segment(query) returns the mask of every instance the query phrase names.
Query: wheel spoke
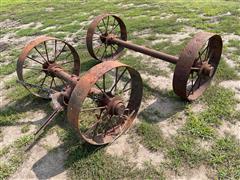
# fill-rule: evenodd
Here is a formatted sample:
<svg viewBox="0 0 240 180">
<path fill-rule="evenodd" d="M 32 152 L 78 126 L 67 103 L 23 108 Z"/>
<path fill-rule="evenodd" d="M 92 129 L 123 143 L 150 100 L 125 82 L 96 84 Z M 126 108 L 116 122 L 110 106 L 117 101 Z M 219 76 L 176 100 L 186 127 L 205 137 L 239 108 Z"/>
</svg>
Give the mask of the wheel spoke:
<svg viewBox="0 0 240 180">
<path fill-rule="evenodd" d="M 90 128 L 88 128 L 88 129 L 85 133 L 85 134 L 89 134 L 91 131 L 94 132 L 94 136 L 95 136 L 97 132 L 96 131 L 98 127 L 99 124 L 105 119 L 108 114 L 108 112 L 105 112 L 102 117 L 101 119 L 102 112 L 100 112 L 100 116 L 97 121 L 90 126 Z M 93 128 L 95 129 L 92 129 Z"/>
<path fill-rule="evenodd" d="M 53 76 L 50 84 L 50 89 L 51 89 L 53 84 L 54 78 Z"/>
<path fill-rule="evenodd" d="M 56 59 L 57 49 L 57 40 L 55 40 L 54 51 L 54 59 Z"/>
<path fill-rule="evenodd" d="M 118 68 L 116 68 L 115 77 L 115 84 L 117 82 L 118 74 Z M 117 88 L 117 83 L 115 86 L 115 93 Z"/>
<path fill-rule="evenodd" d="M 107 33 L 107 27 L 105 23 L 104 19 L 102 19 L 103 24 L 105 28 L 105 33 Z"/>
<path fill-rule="evenodd" d="M 44 78 L 38 82 L 41 82 L 41 85 L 40 86 L 41 88 L 39 88 L 38 93 L 40 93 L 43 87 L 45 81 L 47 77 L 49 75 L 45 74 Z M 41 82 L 42 81 L 42 82 Z"/>
<path fill-rule="evenodd" d="M 112 91 L 115 87 L 115 91 L 116 89 L 117 84 L 125 72 L 126 72 L 127 68 L 126 67 L 119 77 L 112 88 L 111 88 L 110 92 L 112 92 Z"/>
<path fill-rule="evenodd" d="M 48 75 L 46 74 L 45 73 L 45 77 L 44 77 L 40 86 L 43 87 L 45 81 Z"/>
<path fill-rule="evenodd" d="M 91 108 L 81 109 L 80 114 L 81 112 L 92 111 L 99 110 L 107 108 L 104 106 L 101 107 L 97 107 Z"/>
<path fill-rule="evenodd" d="M 55 79 L 53 77 L 53 82 L 55 86 L 56 88 L 57 86 Z"/>
<path fill-rule="evenodd" d="M 110 118 L 108 120 L 109 124 L 110 122 L 113 127 L 113 124 L 111 120 L 112 120 L 113 115 L 110 115 Z M 106 134 L 108 131 L 109 130 L 105 127 L 107 126 L 105 126 L 104 136 L 106 136 Z"/>
<path fill-rule="evenodd" d="M 201 75 L 197 78 L 199 78 L 198 88 L 199 88 L 201 84 L 202 76 Z"/>
<path fill-rule="evenodd" d="M 55 62 L 56 60 L 61 54 L 66 46 L 66 44 L 64 44 L 64 45 L 59 53 L 54 60 Z"/>
<path fill-rule="evenodd" d="M 97 83 L 95 83 L 96 87 L 107 97 L 109 98 L 109 97 L 100 87 Z"/>
<path fill-rule="evenodd" d="M 115 26 L 114 25 L 109 34 L 112 34 L 110 33 L 114 32 L 114 30 L 119 26 L 118 22 Z"/>
<path fill-rule="evenodd" d="M 46 41 L 44 41 L 45 50 L 47 59 L 48 62 L 49 60 L 49 58 L 47 48 Z"/>
<path fill-rule="evenodd" d="M 193 89 L 195 84 L 193 78 L 193 72 L 191 72 L 191 88 L 188 93 L 188 97 L 190 94 L 193 94 Z"/>
<path fill-rule="evenodd" d="M 197 85 L 197 89 L 200 87 L 202 78 L 200 74 L 194 83 L 193 83 L 190 90 L 188 94 L 188 96 L 191 94 L 193 94 L 194 88 L 196 85 L 197 82 L 198 84 Z"/>
<path fill-rule="evenodd" d="M 26 57 L 38 63 L 43 65 L 43 63 L 39 61 L 28 56 Z"/>
<path fill-rule="evenodd" d="M 97 48 L 97 52 L 94 54 L 97 55 L 103 45 L 102 43 L 100 46 L 96 47 Z"/>
<path fill-rule="evenodd" d="M 103 88 L 104 92 L 106 92 L 105 81 L 105 74 L 103 74 Z"/>
<path fill-rule="evenodd" d="M 112 48 L 116 51 L 114 52 L 117 52 L 117 50 L 114 46 L 114 45 L 111 44 Z"/>
<path fill-rule="evenodd" d="M 109 22 L 109 17 L 108 15 L 107 20 L 106 32 L 107 34 Z"/>
<path fill-rule="evenodd" d="M 204 61 L 209 58 L 209 43 L 208 45 L 207 48 L 208 46 L 206 53 L 205 54 Z"/>
<path fill-rule="evenodd" d="M 111 33 L 115 25 L 115 23 L 116 19 L 114 18 L 113 17 L 114 21 L 113 19 L 113 23 L 112 26 L 111 24 L 112 28 L 110 32 Z"/>
<path fill-rule="evenodd" d="M 107 48 L 106 44 L 104 44 L 105 48 L 105 49 L 101 57 L 101 61 L 102 60 L 106 52 Z"/>
<path fill-rule="evenodd" d="M 203 62 L 201 56 L 202 58 L 203 53 L 207 50 L 208 46 L 207 45 L 205 49 L 204 47 L 204 49 L 201 53 L 200 51 L 198 52 L 199 56 L 197 59 L 198 61 L 200 59 L 201 62 Z"/>
<path fill-rule="evenodd" d="M 124 93 L 132 89 L 131 87 L 122 91 Z"/>
<path fill-rule="evenodd" d="M 25 66 L 22 68 L 27 69 L 32 69 L 33 70 L 42 71 L 42 69 L 37 68 L 30 66 Z"/>
<path fill-rule="evenodd" d="M 129 83 L 130 81 L 131 83 L 131 79 L 130 78 L 124 86 L 122 90 L 123 91 L 124 91 Z"/>
<path fill-rule="evenodd" d="M 34 48 L 40 55 L 44 60 L 46 63 L 47 61 L 45 58 L 40 52 L 37 48 L 38 47 L 34 47 Z"/>
<path fill-rule="evenodd" d="M 97 29 L 99 30 L 101 34 L 104 34 L 101 30 L 99 26 L 97 24 Z"/>
<path fill-rule="evenodd" d="M 74 62 L 74 60 L 72 61 L 64 62 L 59 64 L 59 65 L 63 65 L 68 64 Z"/>
</svg>

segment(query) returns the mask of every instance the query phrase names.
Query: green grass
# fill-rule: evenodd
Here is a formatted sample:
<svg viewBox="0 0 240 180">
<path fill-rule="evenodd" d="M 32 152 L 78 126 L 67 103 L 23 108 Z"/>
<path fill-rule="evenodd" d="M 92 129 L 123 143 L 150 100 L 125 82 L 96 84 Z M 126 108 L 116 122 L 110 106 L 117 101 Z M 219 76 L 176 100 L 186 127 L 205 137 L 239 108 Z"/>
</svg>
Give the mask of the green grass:
<svg viewBox="0 0 240 180">
<path fill-rule="evenodd" d="M 21 129 L 22 134 L 23 133 L 27 133 L 30 129 L 30 125 L 28 124 L 24 125 Z"/>
<path fill-rule="evenodd" d="M 240 177 L 240 146 L 239 141 L 238 141 L 232 137 L 228 136 L 226 137 L 217 139 L 209 154 L 209 157 L 208 162 L 211 166 L 215 168 L 217 172 L 217 176 L 221 179 L 239 179 Z"/>
<path fill-rule="evenodd" d="M 215 129 L 217 127 L 221 124 L 223 120 L 227 120 L 231 121 L 233 118 L 237 113 L 235 110 L 236 101 L 234 98 L 234 93 L 231 91 L 227 89 L 217 86 L 211 86 L 202 98 L 206 108 L 201 112 L 196 113 L 190 112 L 188 112 L 187 121 L 182 131 L 184 134 L 188 134 L 192 136 L 198 137 L 202 139 L 210 139 L 214 138 L 216 134 Z"/>
<path fill-rule="evenodd" d="M 121 62 L 127 64 L 132 67 L 139 71 L 146 72 L 151 75 L 156 76 L 162 76 L 167 77 L 169 76 L 167 71 L 163 69 L 164 70 L 159 71 L 159 68 L 152 64 L 151 63 L 147 64 L 146 63 L 141 56 L 137 57 L 133 57 L 132 55 L 127 55 L 129 56 L 123 56 L 125 57 L 121 58 Z"/>
<path fill-rule="evenodd" d="M 24 150 L 25 145 L 31 141 L 32 140 L 32 136 L 23 136 L 19 138 L 10 145 L 5 148 L 8 150 L 8 153 L 4 152 L 6 153 L 6 160 L 0 162 L 0 179 L 4 179 L 8 178 L 11 174 L 15 172 L 19 166 L 20 166 L 27 155 Z M 1 149 L 2 152 L 7 150 L 5 150 L 5 149 Z"/>
<path fill-rule="evenodd" d="M 162 134 L 160 129 L 157 125 L 146 123 L 148 122 L 141 122 L 137 127 L 137 133 L 141 138 L 142 143 L 148 148 L 155 151 L 159 150 L 164 147 L 166 143 L 165 142 L 162 136 Z"/>
<path fill-rule="evenodd" d="M 164 179 L 164 173 L 174 170 L 178 173 L 189 168 L 196 168 L 202 164 L 211 170 L 214 169 L 213 176 L 220 179 L 239 179 L 239 144 L 234 138 L 228 137 L 220 138 L 216 130 L 223 121 L 229 121 L 238 120 L 240 116 L 235 110 L 236 101 L 234 97 L 234 93 L 218 85 L 221 81 L 240 79 L 236 72 L 240 67 L 232 68 L 222 58 L 215 77 L 215 84 L 209 88 L 198 102 L 204 104 L 206 108 L 202 111 L 194 113 L 186 107 L 186 103 L 180 103 L 175 112 L 166 115 L 166 113 L 148 106 L 139 116 L 140 122 L 135 129 L 141 143 L 151 151 L 163 152 L 166 158 L 167 166 L 160 165 L 156 167 L 150 164 L 145 164 L 143 170 L 139 170 L 134 163 L 130 163 L 125 157 L 113 157 L 105 152 L 105 147 L 98 149 L 88 145 L 79 143 L 76 135 L 71 133 L 71 129 L 59 120 L 55 121 L 63 128 L 57 133 L 63 140 L 65 149 L 69 154 L 65 164 L 69 172 L 69 178 L 76 179 Z M 62 39 L 77 32 L 80 28 L 87 29 L 88 25 L 84 27 L 80 26 L 81 22 L 94 19 L 93 17 L 104 12 L 111 12 L 119 15 L 127 25 L 128 39 L 135 43 L 159 50 L 174 55 L 178 55 L 186 45 L 190 38 L 184 39 L 176 45 L 170 40 L 152 45 L 152 41 L 159 39 L 157 35 L 174 34 L 183 31 L 183 27 L 193 27 L 199 30 L 228 34 L 233 33 L 240 36 L 240 24 L 238 23 L 240 14 L 240 5 L 238 1 L 194 1 L 190 3 L 185 0 L 171 1 L 167 2 L 156 0 L 150 2 L 146 0 L 134 0 L 130 2 L 126 0 L 113 1 L 109 2 L 92 0 L 85 2 L 73 1 L 66 3 L 60 0 L 54 0 L 49 2 L 17 0 L 2 0 L 0 3 L 1 9 L 0 22 L 9 19 L 24 24 L 41 22 L 43 26 L 37 29 L 33 26 L 20 29 L 16 27 L 9 29 L 1 29 L 1 37 L 10 32 L 16 32 L 16 38 L 46 34 L 57 37 Z M 48 113 L 50 108 L 48 101 L 44 101 L 34 97 L 20 85 L 16 85 L 16 79 L 12 79 L 6 84 L 7 92 L 6 96 L 12 101 L 5 109 L 0 109 L 0 127 L 17 125 L 18 120 L 26 117 L 26 112 L 41 109 Z M 16 150 L 6 163 L 0 162 L 0 179 L 7 178 L 10 174 L 14 173 L 25 157 L 21 149 L 29 141 L 29 137 L 24 137 L 17 140 L 11 147 L 0 149 L 0 157 L 5 157 L 10 149 Z M 186 122 L 177 132 L 175 136 L 168 138 L 164 138 L 159 125 L 153 121 L 154 117 L 166 119 L 177 119 L 174 114 L 185 110 Z M 126 56 L 118 59 L 125 63 L 142 72 L 155 76 L 170 77 L 167 70 L 161 70 L 141 57 Z M 12 44 L 0 57 L 0 62 L 10 61 L 4 65 L 1 65 L 0 76 L 5 76 L 14 72 L 17 58 L 24 44 Z M 150 86 L 148 80 L 144 80 L 144 101 L 152 97 L 163 97 L 171 101 L 181 101 L 172 90 L 164 92 Z M 85 44 L 78 44 L 76 48 L 80 55 L 81 61 L 81 72 L 85 72 L 90 68 L 98 63 L 91 58 L 86 50 Z M 240 46 L 238 40 L 230 40 L 228 45 L 224 47 L 224 52 L 238 65 Z M 210 141 L 213 146 L 208 150 L 203 150 L 198 143 L 198 139 Z M 22 134 L 29 131 L 29 125 L 24 125 L 21 129 Z M 85 30 L 77 33 L 77 38 L 85 38 Z M 183 18 L 189 21 L 177 22 L 177 18 Z M 44 29 L 54 25 L 56 28 L 44 31 Z M 150 33 L 146 36 L 141 36 L 141 32 L 145 32 Z M 28 80 L 35 80 L 31 73 Z M 46 11 L 48 7 L 53 7 L 53 11 Z M 228 47 L 234 47 L 233 52 L 229 51 Z M 174 71 L 174 64 L 168 66 Z M 221 16 L 229 12 L 231 16 Z M 57 119 L 64 119 L 64 114 Z M 125 5 L 133 2 L 133 6 Z M 219 22 L 213 24 L 213 19 Z M 144 2 L 148 6 L 141 6 Z M 170 14 L 169 18 L 162 18 Z M 133 32 L 140 34 L 135 36 Z M 155 15 L 155 19 L 150 18 Z"/>
<path fill-rule="evenodd" d="M 44 32 L 39 31 L 39 29 L 28 28 L 26 29 L 22 29 L 16 32 L 16 35 L 21 37 L 28 36 L 37 36 L 45 34 Z"/>
<path fill-rule="evenodd" d="M 15 49 L 11 50 L 10 51 L 6 57 L 6 55 L 4 56 L 5 55 L 0 55 L 0 62 L 10 62 L 2 65 L 1 66 L 0 73 L 0 77 L 6 75 L 13 73 L 15 70 L 16 72 L 16 65 L 17 59 L 20 53 L 20 50 L 13 48 Z M 10 46 L 9 49 L 11 49 L 11 48 Z"/>
<path fill-rule="evenodd" d="M 77 139 L 74 133 L 69 127 L 70 126 L 65 126 L 65 130 L 62 129 L 57 132 L 64 143 L 64 147 L 68 150 L 68 158 L 65 165 L 69 170 L 68 175 L 73 179 L 117 179 L 130 179 L 134 178 L 147 179 L 165 179 L 164 176 L 163 171 L 161 167 L 154 167 L 146 163 L 143 170 L 136 168 L 134 163 L 128 161 L 126 157 L 120 157 L 108 155 L 105 151 L 105 147 L 92 146 L 82 142 Z"/>
<path fill-rule="evenodd" d="M 190 136 L 180 136 L 182 135 L 174 137 L 172 145 L 169 148 L 167 152 L 167 155 L 170 160 L 169 164 L 168 164 L 170 168 L 176 171 L 177 171 L 184 166 L 195 167 L 199 165 L 205 158 L 205 153 L 199 146 L 196 142 L 194 138 Z"/>
<path fill-rule="evenodd" d="M 16 112 L 16 109 L 12 108 L 6 108 L 8 109 L 1 110 L 0 113 L 0 126 L 12 125 L 13 124 L 18 120 L 23 117 L 24 117 L 24 113 L 20 113 Z"/>
<path fill-rule="evenodd" d="M 187 119 L 185 126 L 182 131 L 186 134 L 188 134 L 193 137 L 200 137 L 198 138 L 206 139 L 213 138 L 215 134 L 215 130 L 210 126 L 209 126 L 207 122 L 206 122 L 202 119 L 198 117 L 198 116 L 194 114 L 190 114 Z"/>
<path fill-rule="evenodd" d="M 1 67 L 0 74 L 1 76 L 6 75 L 13 73 L 16 69 L 16 64 L 14 63 L 12 64 L 11 62 L 10 64 L 2 65 Z"/>
<path fill-rule="evenodd" d="M 218 81 L 228 80 L 239 79 L 239 77 L 235 69 L 229 66 L 224 59 L 221 59 L 221 60 L 217 69 L 216 75 L 215 79 Z"/>
</svg>

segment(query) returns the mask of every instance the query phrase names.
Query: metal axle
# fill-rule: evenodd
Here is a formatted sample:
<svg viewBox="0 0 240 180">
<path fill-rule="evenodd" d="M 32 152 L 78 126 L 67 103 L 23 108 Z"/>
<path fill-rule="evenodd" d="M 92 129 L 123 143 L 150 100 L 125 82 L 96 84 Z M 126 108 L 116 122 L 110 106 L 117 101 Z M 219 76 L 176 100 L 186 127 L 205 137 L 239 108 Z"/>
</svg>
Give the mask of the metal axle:
<svg viewBox="0 0 240 180">
<path fill-rule="evenodd" d="M 173 64 L 176 64 L 179 59 L 178 57 L 174 56 L 161 52 L 154 50 L 141 46 L 134 44 L 128 41 L 124 41 L 118 38 L 111 36 L 106 38 L 108 44 L 109 43 L 116 44 L 124 47 L 150 56 L 156 58 L 169 62 Z"/>
</svg>

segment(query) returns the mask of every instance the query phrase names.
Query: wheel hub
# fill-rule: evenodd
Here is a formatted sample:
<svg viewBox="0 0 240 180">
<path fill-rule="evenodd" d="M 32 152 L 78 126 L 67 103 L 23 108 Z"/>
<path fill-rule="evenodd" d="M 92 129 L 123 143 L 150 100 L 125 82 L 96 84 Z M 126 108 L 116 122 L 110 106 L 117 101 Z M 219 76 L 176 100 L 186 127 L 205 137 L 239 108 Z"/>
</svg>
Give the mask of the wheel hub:
<svg viewBox="0 0 240 180">
<path fill-rule="evenodd" d="M 123 102 L 120 97 L 115 97 L 113 98 L 109 101 L 107 105 L 107 109 L 109 113 L 109 114 L 114 115 L 123 115 L 125 111 L 125 106 Z"/>
<path fill-rule="evenodd" d="M 56 67 L 56 64 L 54 62 L 50 61 L 46 62 L 42 65 L 43 69 L 43 70 L 48 76 L 55 77 L 54 72 L 52 70 L 53 67 Z"/>
<path fill-rule="evenodd" d="M 103 33 L 105 34 L 100 35 L 100 39 L 102 43 L 106 43 L 108 34 L 107 33 Z"/>
<path fill-rule="evenodd" d="M 212 77 L 214 73 L 215 69 L 212 65 L 206 62 L 203 62 L 203 63 L 200 69 L 200 74 L 202 74 L 209 77 Z"/>
</svg>

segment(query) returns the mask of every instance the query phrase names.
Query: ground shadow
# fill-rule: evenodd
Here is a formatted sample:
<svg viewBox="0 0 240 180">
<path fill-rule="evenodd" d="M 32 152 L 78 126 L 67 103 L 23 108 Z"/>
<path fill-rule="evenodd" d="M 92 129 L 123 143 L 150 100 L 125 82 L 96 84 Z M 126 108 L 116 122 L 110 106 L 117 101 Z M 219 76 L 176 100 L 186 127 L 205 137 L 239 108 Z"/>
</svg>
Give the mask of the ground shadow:
<svg viewBox="0 0 240 180">
<path fill-rule="evenodd" d="M 49 151 L 48 152 L 48 153 L 36 162 L 34 164 L 32 167 L 33 172 L 34 172 L 38 179 L 48 179 L 57 175 L 65 171 L 65 169 L 63 165 L 65 160 L 66 159 L 62 158 L 67 156 L 64 153 L 63 147 L 61 145 Z"/>
<path fill-rule="evenodd" d="M 74 163 L 82 159 L 89 158 L 87 157 L 91 155 L 97 151 L 103 148 L 105 146 L 94 146 L 84 142 L 80 140 L 74 132 L 68 125 L 61 123 L 60 122 L 60 126 L 66 130 L 67 136 L 63 144 L 47 152 L 48 153 L 36 162 L 33 164 L 32 169 L 35 174 L 38 178 L 39 179 L 48 179 L 54 177 L 70 168 Z"/>
<path fill-rule="evenodd" d="M 144 88 L 151 92 L 152 95 L 154 95 L 155 99 L 150 100 L 150 104 L 141 111 L 138 116 L 140 120 L 144 120 L 148 122 L 155 123 L 157 123 L 165 120 L 169 118 L 177 113 L 182 111 L 186 108 L 189 103 L 189 102 L 183 100 L 175 95 L 173 91 L 161 91 L 157 89 L 152 88 L 146 84 L 144 84 Z M 148 102 L 148 99 L 145 99 L 146 102 Z"/>
<path fill-rule="evenodd" d="M 1 116 L 5 118 L 6 119 L 0 122 L 0 127 L 3 126 L 19 125 L 28 124 L 32 122 L 18 122 L 19 118 L 21 118 L 21 114 L 25 113 L 26 112 L 33 112 L 38 110 L 42 110 L 48 114 L 49 112 L 50 114 L 50 108 L 49 100 L 45 100 L 40 98 L 38 98 L 30 94 L 28 95 L 23 97 L 14 102 L 11 103 L 0 110 Z M 33 123 L 35 124 L 39 124 L 45 117 L 41 119 Z"/>
</svg>

